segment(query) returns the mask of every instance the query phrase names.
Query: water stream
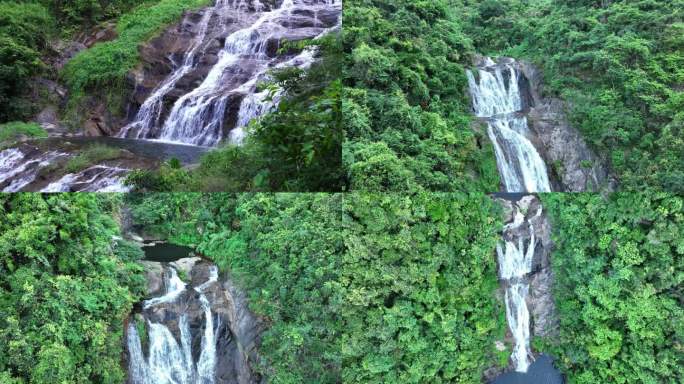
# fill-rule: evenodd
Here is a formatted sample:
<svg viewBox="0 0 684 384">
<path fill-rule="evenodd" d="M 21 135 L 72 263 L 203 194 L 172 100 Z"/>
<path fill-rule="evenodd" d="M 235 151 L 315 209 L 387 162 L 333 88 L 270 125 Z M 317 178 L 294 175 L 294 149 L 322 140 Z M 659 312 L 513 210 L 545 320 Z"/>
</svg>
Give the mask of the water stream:
<svg viewBox="0 0 684 384">
<path fill-rule="evenodd" d="M 499 270 L 499 277 L 505 288 L 505 305 L 507 322 L 514 340 L 514 345 L 511 359 L 516 372 L 526 372 L 533 359 L 530 347 L 530 314 L 526 302 L 529 289 L 528 275 L 532 272 L 532 265 L 536 244 L 534 228 L 530 220 L 526 220 L 524 214 L 515 204 L 514 221 L 504 226 L 504 242 L 497 245 L 497 251 Z M 526 239 L 514 233 L 527 226 Z M 541 205 L 534 218 L 541 216 L 542 210 Z M 528 237 L 530 241 L 525 241 Z"/>
<path fill-rule="evenodd" d="M 550 192 L 551 188 L 546 165 L 530 139 L 532 135 L 528 128 L 527 119 L 523 112 L 525 107 L 522 92 L 520 85 L 522 75 L 514 62 L 504 61 L 497 63 L 488 58 L 478 67 L 476 72 L 468 70 L 467 74 L 472 101 L 476 115 L 486 122 L 488 135 L 494 147 L 498 167 L 506 192 Z"/>
<path fill-rule="evenodd" d="M 67 156 L 67 154 L 55 151 L 46 152 L 37 157 L 28 157 L 20 150 L 14 148 L 0 151 L 0 191 L 10 193 L 22 191 L 27 186 L 35 181 L 41 171 L 47 167 L 55 160 L 61 157 Z"/>
<path fill-rule="evenodd" d="M 75 174 L 67 174 L 60 179 L 51 183 L 46 187 L 41 190 L 41 192 L 48 193 L 71 192 L 101 192 L 124 193 L 129 192 L 131 188 L 124 184 L 125 177 L 131 170 L 115 167 L 97 165 Z"/>
<path fill-rule="evenodd" d="M 129 354 L 129 384 L 211 384 L 215 383 L 217 333 L 221 323 L 214 319 L 210 303 L 204 293 L 205 289 L 218 281 L 218 269 L 213 265 L 207 281 L 193 289 L 197 296 L 203 312 L 204 320 L 199 356 L 196 362 L 193 356 L 193 337 L 187 313 L 182 313 L 177 321 L 170 317 L 169 324 L 151 321 L 145 313 L 148 350 L 146 355 L 143 351 L 142 342 L 135 320 L 130 321 L 127 331 L 127 346 Z M 165 295 L 144 301 L 143 306 L 144 311 L 153 310 L 157 307 L 167 305 L 188 305 L 188 297 L 194 297 L 187 292 L 188 285 L 180 279 L 176 270 L 170 266 L 166 268 L 164 279 Z M 174 335 L 173 322 L 177 328 L 176 335 Z"/>
</svg>

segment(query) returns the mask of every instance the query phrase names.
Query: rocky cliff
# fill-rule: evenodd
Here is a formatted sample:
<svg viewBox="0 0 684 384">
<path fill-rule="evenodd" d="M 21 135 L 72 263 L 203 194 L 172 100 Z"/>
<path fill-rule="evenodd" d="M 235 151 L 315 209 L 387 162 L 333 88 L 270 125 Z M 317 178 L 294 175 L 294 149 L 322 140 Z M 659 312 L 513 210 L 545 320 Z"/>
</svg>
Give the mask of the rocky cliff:
<svg viewBox="0 0 684 384">
<path fill-rule="evenodd" d="M 527 113 L 529 127 L 535 134 L 537 138 L 536 145 L 560 187 L 559 191 L 570 192 L 597 191 L 607 190 L 612 192 L 616 187 L 616 182 L 604 161 L 594 154 L 577 130 L 570 125 L 566 117 L 567 104 L 560 99 L 544 96 L 543 89 L 543 79 L 541 71 L 535 66 L 529 62 L 521 61 L 516 63 L 524 76 L 524 81 L 522 89 L 526 89 L 527 94 L 526 98 L 529 107 Z"/>
</svg>

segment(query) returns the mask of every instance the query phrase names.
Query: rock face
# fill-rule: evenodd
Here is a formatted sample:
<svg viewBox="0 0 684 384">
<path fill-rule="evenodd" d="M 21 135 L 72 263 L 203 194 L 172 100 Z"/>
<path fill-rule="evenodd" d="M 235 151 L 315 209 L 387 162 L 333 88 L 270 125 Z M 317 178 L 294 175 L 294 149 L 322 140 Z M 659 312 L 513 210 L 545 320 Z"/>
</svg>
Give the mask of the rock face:
<svg viewBox="0 0 684 384">
<path fill-rule="evenodd" d="M 118 133 L 121 137 L 159 138 L 199 145 L 215 145 L 216 138 L 225 139 L 238 125 L 242 103 L 254 94 L 257 82 L 269 70 L 285 64 L 299 55 L 298 51 L 280 49 L 285 41 L 297 41 L 314 38 L 337 25 L 341 11 L 340 1 L 299 0 L 283 5 L 284 1 L 268 1 L 245 0 L 239 1 L 217 1 L 214 6 L 186 14 L 180 23 L 169 28 L 140 47 L 141 65 L 129 73 L 127 81 L 132 91 L 128 99 L 127 122 L 132 124 Z M 170 116 L 175 126 L 183 126 L 184 132 L 177 137 L 166 124 Z M 198 139 L 196 129 L 211 131 L 209 137 Z M 173 109 L 185 112 L 172 114 Z"/>
<path fill-rule="evenodd" d="M 535 132 L 539 140 L 538 148 L 542 148 L 542 155 L 560 185 L 562 191 L 569 192 L 596 191 L 613 191 L 616 187 L 616 182 L 603 161 L 593 153 L 577 130 L 569 124 L 565 114 L 567 107 L 566 103 L 556 98 L 543 97 L 543 80 L 541 72 L 532 64 L 523 61 L 518 63 L 519 69 L 525 76 L 529 103 L 528 122 L 531 130 Z"/>
<path fill-rule="evenodd" d="M 148 284 L 149 297 L 158 297 L 168 290 L 168 275 L 163 278 L 163 289 L 156 289 L 162 274 L 168 274 L 172 268 L 179 268 L 179 276 L 187 275 L 187 285 L 176 298 L 143 309 L 132 317 L 139 324 L 151 323 L 165 325 L 177 341 L 181 339 L 180 320 L 182 316 L 186 316 L 191 336 L 192 360 L 197 363 L 204 348 L 203 339 L 206 323 L 206 312 L 201 300 L 205 297 L 209 304 L 213 318 L 216 346 L 215 384 L 257 384 L 265 382 L 254 369 L 260 361 L 257 352 L 260 341 L 260 336 L 265 327 L 264 322 L 249 310 L 246 297 L 227 274 L 215 279 L 216 266 L 199 258 L 190 258 L 168 263 L 144 262 Z M 147 360 L 147 342 L 143 341 L 142 350 Z M 130 376 L 127 383 L 136 384 Z M 127 348 L 126 360 L 131 359 Z"/>
</svg>

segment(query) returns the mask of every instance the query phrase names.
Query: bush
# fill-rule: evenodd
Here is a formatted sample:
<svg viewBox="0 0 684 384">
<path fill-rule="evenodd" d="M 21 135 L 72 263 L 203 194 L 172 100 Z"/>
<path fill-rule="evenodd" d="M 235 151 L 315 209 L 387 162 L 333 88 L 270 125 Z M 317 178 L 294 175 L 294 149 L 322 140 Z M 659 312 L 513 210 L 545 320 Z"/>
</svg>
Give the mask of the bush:
<svg viewBox="0 0 684 384">
<path fill-rule="evenodd" d="M 122 202 L 115 197 L 90 194 L 68 194 L 52 195 L 30 194 L 8 194 L 0 196 L 0 349 L 0 383 L 123 383 L 126 375 L 121 363 L 124 320 L 135 302 L 142 298 L 146 286 L 142 267 L 135 263 L 142 251 L 124 250 L 126 260 L 113 250 L 113 237 L 122 235 L 112 216 Z"/>
<path fill-rule="evenodd" d="M 121 92 L 124 87 L 125 76 L 138 62 L 139 56 L 138 49 L 139 45 L 156 34 L 164 27 L 179 20 L 184 11 L 197 8 L 208 4 L 208 0 L 161 0 L 153 4 L 145 4 L 122 16 L 117 25 L 119 36 L 116 40 L 99 44 L 79 54 L 67 64 L 63 71 L 62 76 L 70 90 L 72 99 L 70 101 L 74 106 L 90 90 L 97 89 L 107 95 L 118 99 L 122 97 Z"/>
<path fill-rule="evenodd" d="M 0 123 L 27 118 L 33 111 L 33 106 L 21 98 L 27 93 L 27 83 L 30 78 L 42 72 L 45 67 L 41 59 L 41 52 L 44 48 L 49 34 L 53 27 L 53 21 L 46 8 L 38 4 L 9 1 L 0 1 Z"/>
<path fill-rule="evenodd" d="M 74 157 L 70 158 L 65 168 L 68 173 L 76 173 L 98 163 L 109 160 L 113 160 L 121 156 L 121 150 L 116 148 L 109 147 L 105 145 L 92 145 L 83 150 L 80 154 Z"/>
<path fill-rule="evenodd" d="M 44 138 L 48 136 L 47 132 L 41 127 L 35 123 L 13 122 L 12 123 L 0 124 L 0 144 L 4 143 L 8 143 L 23 137 L 21 136 L 36 138 Z"/>
<path fill-rule="evenodd" d="M 551 352 L 558 357 L 557 362 L 567 375 L 570 383 L 584 384 L 610 382 L 630 384 L 645 383 L 679 383 L 684 374 L 684 356 L 680 342 L 684 337 L 684 312 L 681 301 L 684 296 L 682 281 L 684 274 L 684 200 L 680 197 L 662 193 L 619 193 L 608 197 L 591 194 L 549 194 L 542 197 L 547 212 L 551 214 L 556 249 L 551 257 L 555 278 L 554 294 L 560 322 L 560 336 L 549 341 Z"/>
</svg>

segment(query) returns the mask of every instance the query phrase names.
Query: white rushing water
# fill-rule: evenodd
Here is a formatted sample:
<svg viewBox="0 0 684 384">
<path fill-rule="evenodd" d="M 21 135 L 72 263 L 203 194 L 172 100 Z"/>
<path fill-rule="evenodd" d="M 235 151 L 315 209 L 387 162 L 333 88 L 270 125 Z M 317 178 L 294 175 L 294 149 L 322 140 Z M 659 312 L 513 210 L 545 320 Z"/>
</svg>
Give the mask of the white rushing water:
<svg viewBox="0 0 684 384">
<path fill-rule="evenodd" d="M 523 100 L 519 86 L 519 79 L 521 75 L 515 67 L 509 63 L 496 63 L 488 58 L 481 68 L 477 68 L 478 80 L 472 71 L 467 72 L 468 81 L 474 109 L 478 117 L 485 119 L 488 124 L 488 135 L 494 146 L 499 171 L 505 187 L 505 192 L 550 192 L 551 188 L 545 163 L 529 138 L 531 134 L 528 128 L 526 117 L 519 114 L 524 108 Z"/>
<path fill-rule="evenodd" d="M 497 250 L 500 279 L 506 283 L 505 297 L 506 318 L 515 342 L 511 358 L 516 371 L 521 372 L 527 372 L 528 368 L 531 363 L 532 355 L 530 348 L 530 314 L 526 302 L 529 289 L 528 275 L 532 270 L 532 265 L 536 244 L 533 225 L 525 220 L 523 213 L 516 207 L 514 222 L 505 226 L 504 231 L 519 228 L 528 223 L 529 240 L 525 246 L 522 236 L 515 241 L 506 241 L 502 244 L 497 244 Z M 541 216 L 541 206 L 535 216 Z"/>
<path fill-rule="evenodd" d="M 201 349 L 197 363 L 193 361 L 192 344 L 192 336 L 187 314 L 182 314 L 178 322 L 180 340 L 177 340 L 173 333 L 166 325 L 147 321 L 147 331 L 148 347 L 147 360 L 143 352 L 141 339 L 134 321 L 130 321 L 127 332 L 127 345 L 129 353 L 129 382 L 135 384 L 213 384 L 215 381 L 217 330 L 220 324 L 214 320 L 209 301 L 202 291 L 218 280 L 218 270 L 213 266 L 209 280 L 194 289 L 198 293 L 205 320 L 204 330 L 201 340 Z M 160 297 L 145 301 L 144 305 L 145 309 L 161 304 L 175 302 L 186 289 L 187 285 L 180 280 L 175 268 L 168 268 L 169 274 L 165 277 L 166 293 Z"/>
<path fill-rule="evenodd" d="M 35 157 L 28 157 L 20 150 L 15 148 L 0 151 L 0 187 L 2 192 L 21 192 L 35 182 L 41 171 L 60 158 L 68 157 L 68 154 L 55 151 L 46 152 Z M 89 168 L 76 174 L 68 174 L 44 187 L 39 192 L 127 192 L 131 189 L 123 184 L 123 178 L 130 170 L 99 165 Z"/>
<path fill-rule="evenodd" d="M 27 158 L 19 149 L 10 149 L 0 152 L 0 184 L 7 184 L 2 188 L 2 192 L 12 193 L 21 191 L 30 184 L 34 182 L 42 169 L 46 167 L 57 158 L 68 155 L 60 152 L 53 151 L 42 154 L 35 158 Z"/>
<path fill-rule="evenodd" d="M 282 20 L 288 20 L 296 9 L 304 9 L 315 14 L 322 9 L 341 8 L 341 1 L 284 0 L 280 7 L 263 13 L 248 27 L 231 33 L 226 39 L 217 61 L 202 82 L 194 89 L 179 98 L 172 107 L 165 121 L 160 121 L 164 98 L 175 86 L 181 78 L 194 70 L 202 55 L 203 42 L 207 34 L 207 28 L 213 16 L 220 17 L 235 9 L 249 9 L 247 1 L 219 1 L 205 12 L 197 35 L 190 50 L 186 52 L 182 63 L 158 86 L 144 103 L 134 121 L 121 131 L 120 137 L 145 138 L 204 146 L 215 146 L 224 138 L 226 128 L 232 129 L 228 137 L 233 144 L 241 144 L 245 137 L 244 129 L 250 121 L 271 111 L 277 104 L 281 95 L 277 93 L 271 100 L 267 100 L 268 92 L 257 92 L 257 84 L 265 78 L 270 69 L 286 66 L 297 66 L 303 69 L 308 68 L 313 61 L 312 50 L 307 50 L 286 65 L 277 64 L 279 57 L 270 57 L 268 51 L 270 41 L 286 34 L 289 22 Z M 243 95 L 238 114 L 236 127 L 224 127 L 225 114 L 236 95 Z M 251 5 L 259 12 L 265 7 L 258 0 Z M 311 29 L 320 31 L 319 37 L 331 30 L 317 27 Z M 242 80 L 236 74 L 248 73 L 248 79 Z"/>
<path fill-rule="evenodd" d="M 75 192 L 109 192 L 124 193 L 128 192 L 132 189 L 124 184 L 124 177 L 130 170 L 121 168 L 98 165 L 89 168 L 76 174 L 68 174 L 56 181 L 41 190 L 41 192 L 46 193 Z"/>
</svg>

